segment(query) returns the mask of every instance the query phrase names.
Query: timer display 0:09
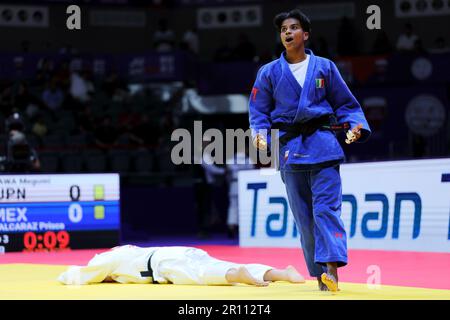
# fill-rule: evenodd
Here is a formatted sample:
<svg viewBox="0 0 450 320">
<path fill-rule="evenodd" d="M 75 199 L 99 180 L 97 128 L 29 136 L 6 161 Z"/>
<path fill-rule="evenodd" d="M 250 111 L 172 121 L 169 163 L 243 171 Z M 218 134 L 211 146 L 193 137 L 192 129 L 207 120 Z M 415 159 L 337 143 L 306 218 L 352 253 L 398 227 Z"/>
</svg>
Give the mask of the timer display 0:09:
<svg viewBox="0 0 450 320">
<path fill-rule="evenodd" d="M 60 231 L 56 233 L 52 231 L 47 231 L 43 235 L 39 235 L 34 232 L 25 232 L 23 239 L 24 246 L 27 251 L 32 251 L 36 249 L 36 248 L 40 249 L 53 250 L 58 246 L 59 249 L 64 249 L 68 247 L 70 240 L 70 234 L 66 231 Z"/>
</svg>

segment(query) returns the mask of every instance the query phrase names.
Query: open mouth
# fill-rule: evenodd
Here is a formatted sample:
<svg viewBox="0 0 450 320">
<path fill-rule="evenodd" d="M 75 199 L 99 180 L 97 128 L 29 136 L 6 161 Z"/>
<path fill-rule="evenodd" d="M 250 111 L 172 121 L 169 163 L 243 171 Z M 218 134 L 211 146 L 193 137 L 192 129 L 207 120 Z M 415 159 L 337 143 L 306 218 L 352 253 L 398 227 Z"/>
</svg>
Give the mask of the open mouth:
<svg viewBox="0 0 450 320">
<path fill-rule="evenodd" d="M 294 40 L 293 37 L 287 37 L 286 39 L 285 37 L 285 42 L 288 43 L 292 42 Z"/>
</svg>

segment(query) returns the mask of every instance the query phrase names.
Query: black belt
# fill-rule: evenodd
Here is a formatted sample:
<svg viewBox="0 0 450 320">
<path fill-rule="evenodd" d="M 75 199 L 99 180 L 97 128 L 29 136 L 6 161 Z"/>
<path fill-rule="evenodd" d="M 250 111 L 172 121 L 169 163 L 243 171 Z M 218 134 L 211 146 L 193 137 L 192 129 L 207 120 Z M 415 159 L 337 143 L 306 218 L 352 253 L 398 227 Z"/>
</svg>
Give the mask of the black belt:
<svg viewBox="0 0 450 320">
<path fill-rule="evenodd" d="M 141 271 L 140 273 L 141 277 L 151 277 L 152 279 L 152 283 L 156 284 L 159 282 L 155 281 L 155 280 L 153 276 L 153 271 L 151 265 L 151 260 L 154 253 L 154 251 L 150 256 L 147 263 L 147 271 Z"/>
<path fill-rule="evenodd" d="M 303 123 L 283 123 L 277 122 L 272 124 L 272 129 L 277 129 L 286 133 L 278 139 L 281 146 L 285 144 L 292 139 L 301 135 L 307 136 L 312 134 L 319 129 L 328 130 L 335 132 L 345 131 L 350 128 L 350 124 L 347 122 L 340 124 L 336 124 L 332 123 L 329 115 L 318 117 Z"/>
</svg>

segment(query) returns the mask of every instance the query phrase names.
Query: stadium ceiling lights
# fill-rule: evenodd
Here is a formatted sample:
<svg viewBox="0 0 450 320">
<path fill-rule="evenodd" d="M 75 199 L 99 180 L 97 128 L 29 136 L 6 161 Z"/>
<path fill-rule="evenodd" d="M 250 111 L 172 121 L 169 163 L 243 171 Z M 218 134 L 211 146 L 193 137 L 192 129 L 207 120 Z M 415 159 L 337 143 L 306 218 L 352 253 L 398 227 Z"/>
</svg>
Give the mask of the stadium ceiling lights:
<svg viewBox="0 0 450 320">
<path fill-rule="evenodd" d="M 241 27 L 254 27 L 261 26 L 262 22 L 262 10 L 260 6 L 256 5 L 254 6 L 230 7 L 199 8 L 197 12 L 197 23 L 199 29 L 228 28 Z"/>
<path fill-rule="evenodd" d="M 450 12 L 450 0 L 396 0 L 395 7 L 397 17 L 402 17 L 425 16 L 431 16 L 448 15 Z"/>
<path fill-rule="evenodd" d="M 0 5 L 0 26 L 21 27 L 49 27 L 48 18 L 48 8 L 41 6 L 24 6 L 4 5 Z"/>
</svg>

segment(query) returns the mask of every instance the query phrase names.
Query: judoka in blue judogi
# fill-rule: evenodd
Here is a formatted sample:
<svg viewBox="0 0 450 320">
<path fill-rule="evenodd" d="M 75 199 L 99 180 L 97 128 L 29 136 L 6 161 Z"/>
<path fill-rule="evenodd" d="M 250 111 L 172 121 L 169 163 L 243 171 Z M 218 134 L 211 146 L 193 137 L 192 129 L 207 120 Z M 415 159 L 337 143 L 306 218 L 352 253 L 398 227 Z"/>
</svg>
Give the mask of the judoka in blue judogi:
<svg viewBox="0 0 450 320">
<path fill-rule="evenodd" d="M 272 129 L 279 129 L 279 167 L 282 179 L 285 184 L 290 205 L 300 236 L 305 259 L 310 275 L 318 278 L 320 290 L 338 291 L 337 268 L 347 265 L 347 253 L 346 234 L 341 216 L 341 182 L 339 167 L 346 157 L 336 137 L 336 130 L 347 130 L 347 143 L 366 140 L 370 134 L 370 129 L 360 105 L 351 92 L 332 61 L 314 55 L 312 51 L 304 48 L 304 43 L 309 38 L 310 24 L 309 19 L 297 9 L 275 16 L 274 23 L 280 32 L 281 41 L 286 49 L 279 58 L 261 67 L 258 73 L 249 100 L 249 120 L 255 146 L 261 149 L 269 148 L 272 138 L 268 133 Z"/>
</svg>

